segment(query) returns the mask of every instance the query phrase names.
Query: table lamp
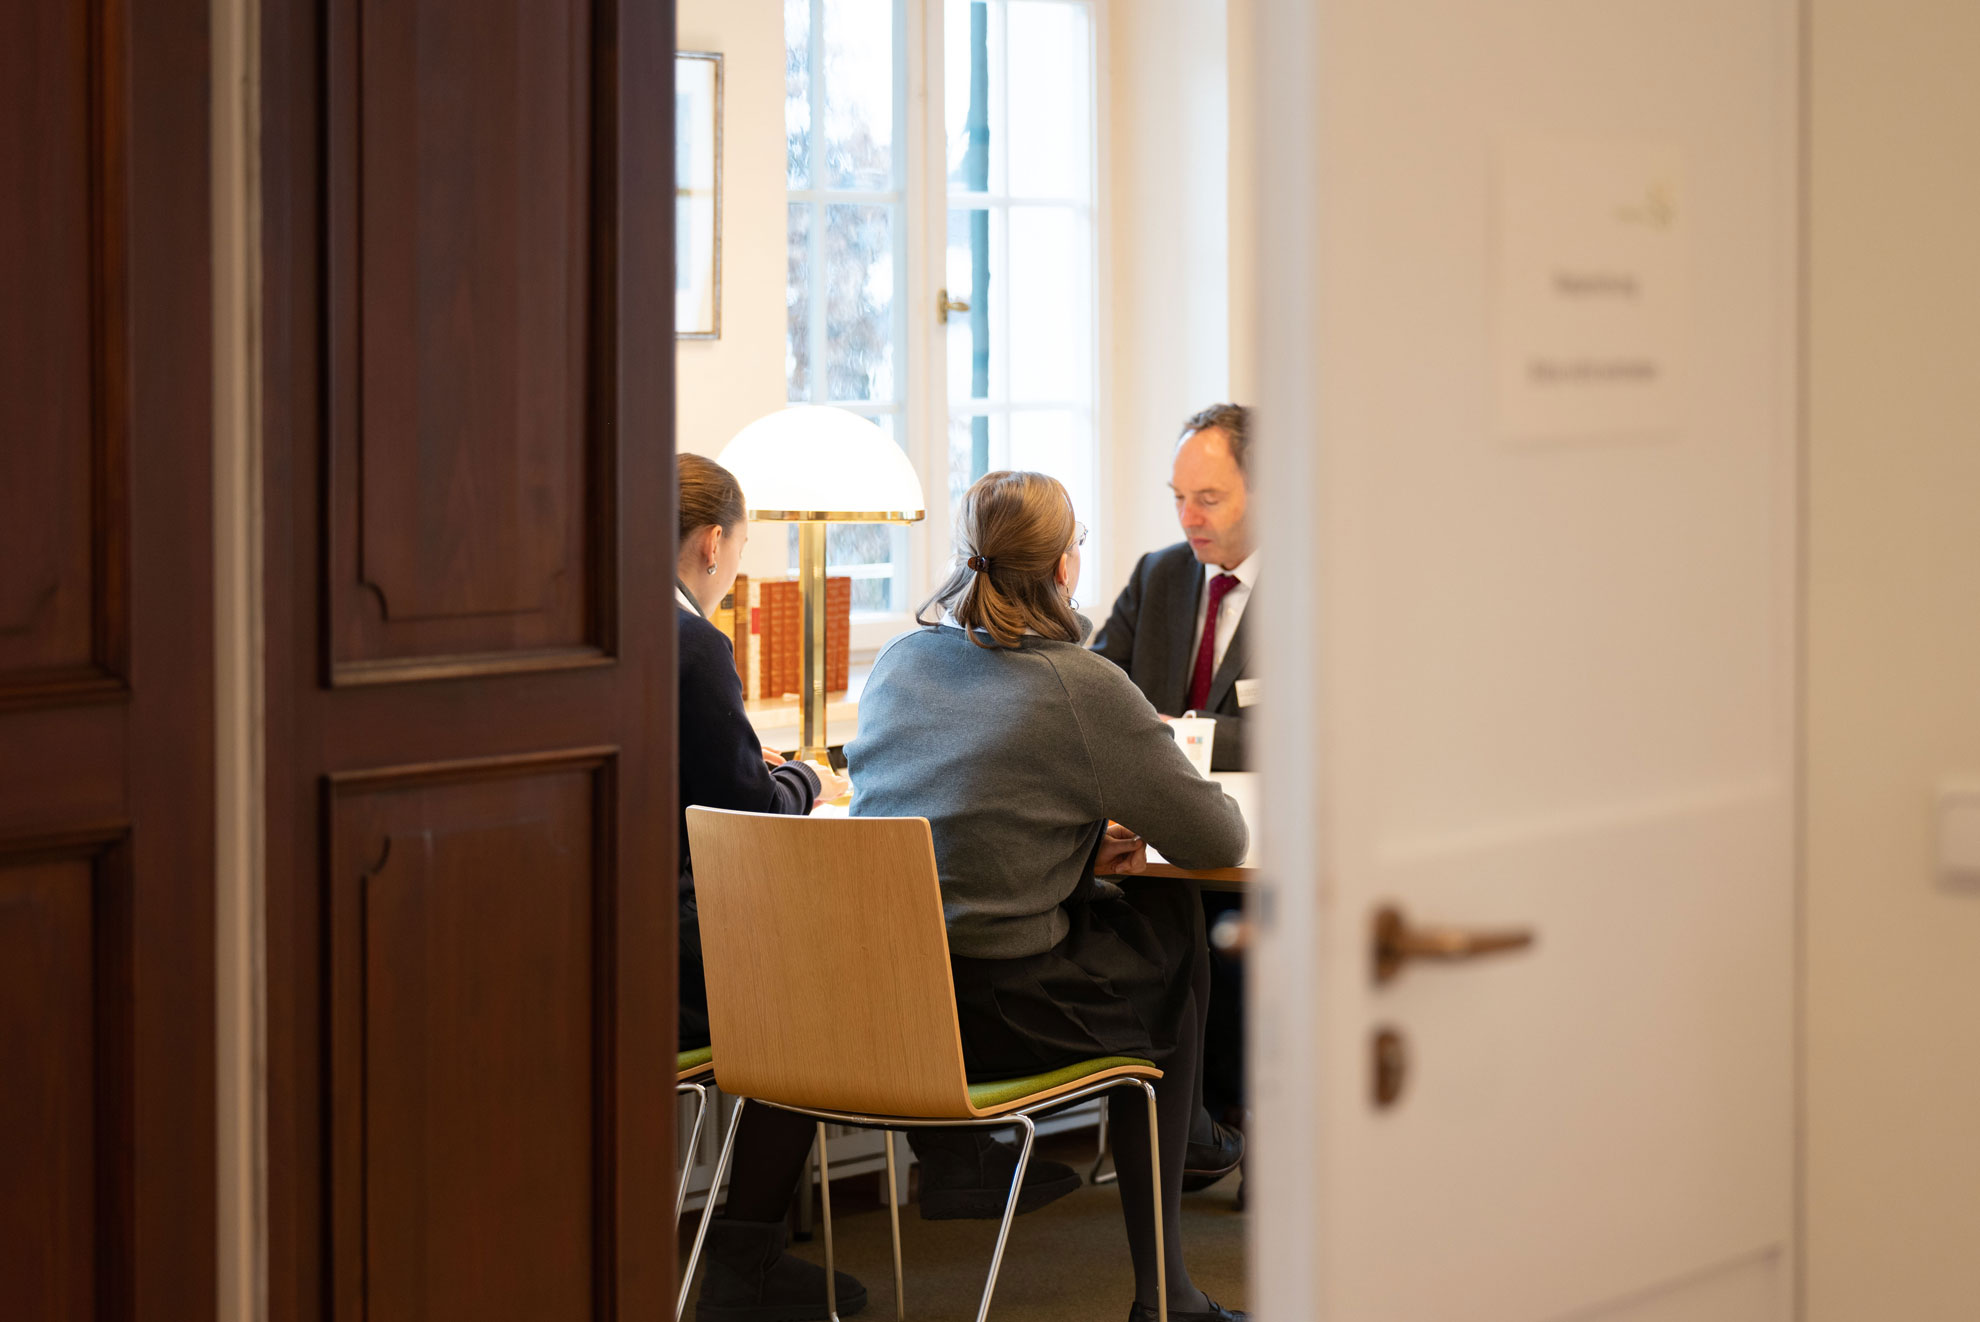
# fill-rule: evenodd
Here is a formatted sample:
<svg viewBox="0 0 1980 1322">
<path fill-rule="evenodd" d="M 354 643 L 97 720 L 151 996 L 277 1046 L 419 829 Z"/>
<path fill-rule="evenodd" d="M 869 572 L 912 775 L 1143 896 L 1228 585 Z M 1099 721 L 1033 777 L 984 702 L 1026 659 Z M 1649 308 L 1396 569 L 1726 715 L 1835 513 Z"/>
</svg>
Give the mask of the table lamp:
<svg viewBox="0 0 1980 1322">
<path fill-rule="evenodd" d="M 802 625 L 801 760 L 826 761 L 826 530 L 830 523 L 913 523 L 925 517 L 924 495 L 919 478 L 903 450 L 871 419 L 833 406 L 799 405 L 770 414 L 746 426 L 732 438 L 717 460 L 740 481 L 750 520 L 798 524 Z"/>
</svg>

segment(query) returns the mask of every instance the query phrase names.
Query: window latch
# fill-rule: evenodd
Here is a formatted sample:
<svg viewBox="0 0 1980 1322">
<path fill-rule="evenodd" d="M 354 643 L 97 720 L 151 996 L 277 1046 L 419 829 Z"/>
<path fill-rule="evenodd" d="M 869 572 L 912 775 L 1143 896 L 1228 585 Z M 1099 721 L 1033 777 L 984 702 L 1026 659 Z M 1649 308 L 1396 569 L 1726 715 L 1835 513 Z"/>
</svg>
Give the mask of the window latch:
<svg viewBox="0 0 1980 1322">
<path fill-rule="evenodd" d="M 971 305 L 966 301 L 950 299 L 948 292 L 946 288 L 938 290 L 937 305 L 937 318 L 939 324 L 947 324 L 951 312 L 966 313 L 971 312 Z"/>
</svg>

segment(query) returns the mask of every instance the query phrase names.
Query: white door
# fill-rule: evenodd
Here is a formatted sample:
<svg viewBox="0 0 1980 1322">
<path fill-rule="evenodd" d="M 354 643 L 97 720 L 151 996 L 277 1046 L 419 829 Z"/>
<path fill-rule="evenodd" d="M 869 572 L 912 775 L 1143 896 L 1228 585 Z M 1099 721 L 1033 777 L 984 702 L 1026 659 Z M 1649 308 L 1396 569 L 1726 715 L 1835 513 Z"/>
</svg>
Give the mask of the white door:
<svg viewBox="0 0 1980 1322">
<path fill-rule="evenodd" d="M 1256 0 L 1257 223 L 1268 614 L 1267 849 L 1277 885 L 1260 899 L 1253 1057 L 1258 1075 L 1254 1304 L 1272 1322 L 1771 1322 L 1793 1311 L 1798 10 L 1792 0 Z M 1531 930 L 1532 948 L 1372 977 L 1370 925 L 1385 904 L 1428 927 Z M 1408 1057 L 1399 1097 L 1383 1106 L 1372 1095 L 1374 1037 L 1394 1032 Z M 1617 236 L 1608 223 L 1652 224 L 1656 239 Z"/>
</svg>

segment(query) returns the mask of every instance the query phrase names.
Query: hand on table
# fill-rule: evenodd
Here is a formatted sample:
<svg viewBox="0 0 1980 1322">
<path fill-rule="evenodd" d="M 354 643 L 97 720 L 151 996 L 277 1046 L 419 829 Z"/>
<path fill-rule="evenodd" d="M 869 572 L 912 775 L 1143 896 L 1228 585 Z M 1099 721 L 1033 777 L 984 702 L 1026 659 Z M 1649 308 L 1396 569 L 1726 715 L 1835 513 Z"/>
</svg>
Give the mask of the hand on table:
<svg viewBox="0 0 1980 1322">
<path fill-rule="evenodd" d="M 851 788 L 849 779 L 825 766 L 815 763 L 809 763 L 811 768 L 818 776 L 822 785 L 814 803 L 822 803 L 839 799 L 847 795 Z"/>
<path fill-rule="evenodd" d="M 1095 874 L 1100 875 L 1135 875 L 1147 869 L 1146 842 L 1129 829 L 1116 823 L 1109 822 L 1095 862 Z"/>
<path fill-rule="evenodd" d="M 787 760 L 778 752 L 767 747 L 761 747 L 761 755 L 767 767 L 774 768 L 782 764 Z"/>
</svg>

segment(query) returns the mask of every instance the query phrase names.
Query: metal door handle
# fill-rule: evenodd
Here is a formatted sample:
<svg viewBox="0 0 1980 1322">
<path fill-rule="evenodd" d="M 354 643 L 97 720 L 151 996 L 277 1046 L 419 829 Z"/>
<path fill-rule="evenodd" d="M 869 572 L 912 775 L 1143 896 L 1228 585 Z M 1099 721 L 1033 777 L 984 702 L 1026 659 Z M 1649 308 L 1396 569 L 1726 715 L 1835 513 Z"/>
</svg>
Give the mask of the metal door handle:
<svg viewBox="0 0 1980 1322">
<path fill-rule="evenodd" d="M 1529 929 L 1478 931 L 1445 927 L 1412 927 L 1400 908 L 1384 905 L 1375 915 L 1373 937 L 1374 979 L 1380 985 L 1396 977 L 1406 964 L 1415 960 L 1458 961 L 1534 945 L 1535 933 Z"/>
<path fill-rule="evenodd" d="M 937 313 L 939 323 L 946 324 L 951 312 L 967 313 L 972 309 L 968 302 L 960 300 L 950 300 L 946 288 L 938 290 Z"/>
</svg>

